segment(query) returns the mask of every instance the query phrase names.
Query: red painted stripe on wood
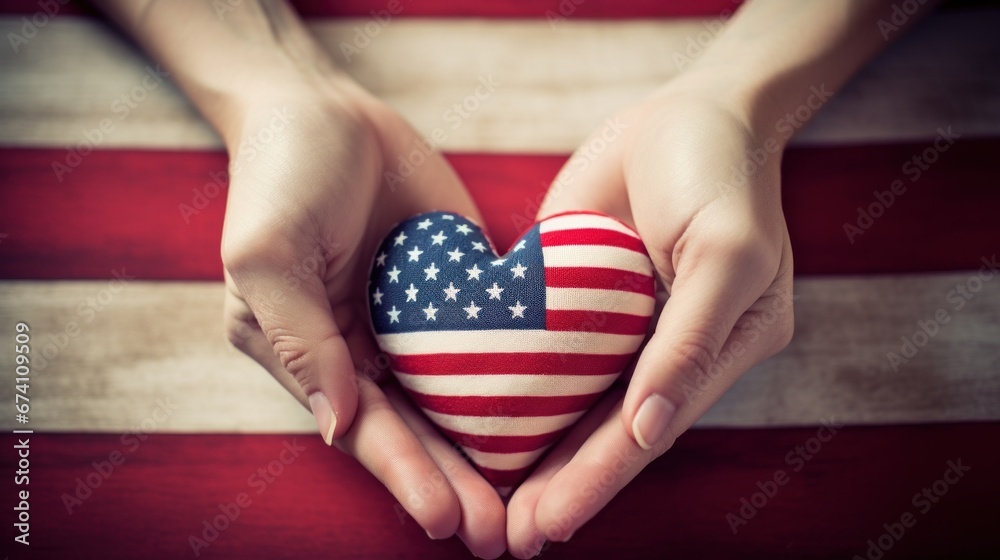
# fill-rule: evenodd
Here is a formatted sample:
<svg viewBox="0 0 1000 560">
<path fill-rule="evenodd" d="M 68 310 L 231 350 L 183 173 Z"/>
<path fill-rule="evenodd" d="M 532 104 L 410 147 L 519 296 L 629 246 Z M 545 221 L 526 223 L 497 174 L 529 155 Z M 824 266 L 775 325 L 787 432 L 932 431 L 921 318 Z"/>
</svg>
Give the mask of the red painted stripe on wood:
<svg viewBox="0 0 1000 560">
<path fill-rule="evenodd" d="M 547 287 L 604 289 L 619 290 L 653 295 L 655 291 L 654 277 L 639 274 L 634 274 L 615 269 L 591 267 L 549 267 L 545 269 L 546 275 L 545 281 Z"/>
<path fill-rule="evenodd" d="M 623 313 L 598 311 L 566 310 L 546 310 L 546 330 L 557 331 L 597 332 L 615 334 L 634 335 L 645 334 L 650 320 L 650 316 L 642 316 Z"/>
<path fill-rule="evenodd" d="M 565 352 L 511 353 L 471 353 L 391 355 L 392 369 L 399 372 L 423 375 L 479 374 L 542 374 L 604 375 L 622 370 L 625 364 L 631 359 L 631 355 L 585 354 L 575 354 L 569 349 Z"/>
<path fill-rule="evenodd" d="M 489 2 L 469 2 L 460 0 L 290 0 L 301 16 L 307 18 L 348 17 L 372 17 L 373 10 L 382 18 L 395 11 L 394 17 L 480 17 L 503 18 L 545 18 L 557 25 L 561 19 L 617 19 L 640 18 L 714 17 L 735 9 L 743 0 L 676 0 L 669 2 L 654 0 L 585 0 L 500 0 Z M 43 11 L 43 7 L 62 0 L 9 0 L 0 5 L 0 14 L 7 15 L 21 14 L 28 15 Z M 64 15 L 97 15 L 96 10 L 84 2 L 74 0 L 59 8 L 57 13 Z M 221 5 L 231 4 L 239 9 L 238 0 L 218 0 Z"/>
<path fill-rule="evenodd" d="M 463 416 L 502 416 L 506 417 L 551 416 L 565 414 L 587 410 L 600 397 L 601 393 L 564 396 L 509 396 L 497 397 L 475 396 L 447 396 L 431 395 L 409 391 L 408 393 L 415 403 L 422 408 L 439 413 Z"/>
<path fill-rule="evenodd" d="M 35 279 L 103 279 L 122 266 L 140 279 L 221 280 L 219 251 L 226 190 L 212 179 L 227 168 L 224 154 L 193 151 L 95 150 L 59 182 L 51 165 L 66 158 L 65 149 L 0 149 L 0 233 L 8 234 L 0 244 L 0 278 Z M 995 254 L 1000 225 L 994 214 L 1000 197 L 1000 166 L 994 165 L 1000 139 L 961 140 L 957 142 L 913 182 L 912 168 L 903 166 L 929 146 L 925 143 L 790 149 L 783 158 L 783 201 L 796 258 L 796 273 L 807 274 L 926 272 L 978 268 L 981 257 Z M 532 223 L 537 206 L 565 156 L 544 156 L 463 154 L 448 156 L 479 204 L 496 246 L 507 247 Z M 894 180 L 902 181 L 907 190 L 869 224 L 857 210 L 879 209 L 875 192 L 889 191 Z M 858 223 L 868 228 L 850 242 L 843 226 Z M 183 203 L 196 211 L 185 217 L 180 208 Z"/>
<path fill-rule="evenodd" d="M 560 230 L 542 233 L 540 237 L 542 247 L 570 245 L 603 245 L 623 248 L 646 254 L 645 248 L 641 240 L 617 231 L 602 229 L 578 229 L 576 230 Z"/>
<path fill-rule="evenodd" d="M 785 457 L 817 434 L 815 428 L 760 430 L 695 430 L 681 437 L 671 451 L 641 474 L 568 543 L 551 545 L 544 558 L 604 559 L 662 556 L 664 550 L 678 558 L 819 558 L 865 556 L 869 540 L 876 540 L 907 511 L 918 521 L 892 544 L 891 557 L 996 558 L 995 501 L 1000 492 L 1000 449 L 988 443 L 1000 440 L 1000 423 L 919 426 L 845 427 L 807 461 L 790 463 Z M 0 439 L 0 467 L 6 473 L 0 485 L 7 513 L 0 534 L 14 558 L 195 558 L 188 542 L 242 492 L 252 501 L 200 554 L 210 558 L 469 558 L 458 538 L 432 542 L 410 518 L 399 515 L 395 500 L 357 462 L 309 435 L 152 435 L 137 448 L 122 444 L 119 434 L 35 434 L 30 437 L 30 486 L 17 488 L 30 491 L 30 547 L 13 544 L 15 437 L 5 433 Z M 780 470 L 789 478 L 734 536 L 726 519 Z M 970 469 L 934 503 L 915 502 L 913 497 L 942 479 L 950 461 L 959 461 Z M 69 514 L 63 502 L 88 476 L 101 484 Z M 96 470 L 117 450 L 126 460 L 103 478 Z M 304 448 L 287 466 L 280 463 L 284 440 Z"/>
<path fill-rule="evenodd" d="M 461 0 L 399 0 L 403 10 L 394 7 L 398 17 L 480 17 L 503 18 L 545 18 L 558 24 L 560 16 L 569 19 L 602 19 L 716 17 L 739 6 L 743 0 L 676 0 L 667 2 L 655 0 L 499 0 L 491 2 L 469 2 Z M 387 10 L 391 0 L 290 0 L 302 17 L 311 18 L 334 17 L 372 17 L 371 12 Z M 30 15 L 43 11 L 42 5 L 48 5 L 57 0 L 6 0 L 0 7 L 0 15 Z M 940 9 L 965 9 L 997 6 L 993 0 L 945 0 Z M 96 10 L 84 2 L 73 0 L 58 10 L 60 15 L 97 15 Z M 238 6 L 237 0 L 220 0 Z"/>
</svg>

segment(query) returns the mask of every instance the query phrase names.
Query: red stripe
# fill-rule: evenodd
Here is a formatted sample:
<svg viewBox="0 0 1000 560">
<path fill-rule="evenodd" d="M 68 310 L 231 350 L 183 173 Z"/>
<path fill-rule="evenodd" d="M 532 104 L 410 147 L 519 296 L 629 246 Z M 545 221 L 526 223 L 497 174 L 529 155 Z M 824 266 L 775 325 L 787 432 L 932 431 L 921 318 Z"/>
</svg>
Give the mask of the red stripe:
<svg viewBox="0 0 1000 560">
<path fill-rule="evenodd" d="M 876 540 L 907 511 L 916 516 L 917 522 L 885 557 L 988 558 L 996 548 L 996 498 L 1000 493 L 1000 447 L 983 443 L 1000 441 L 1000 422 L 844 428 L 803 461 L 787 462 L 788 454 L 816 438 L 816 428 L 772 429 L 694 429 L 681 436 L 665 456 L 649 465 L 568 543 L 553 544 L 541 558 L 605 559 L 654 557 L 669 549 L 676 558 L 728 558 L 749 556 L 764 558 L 865 557 L 869 539 Z M 30 547 L 13 544 L 27 558 L 194 558 L 188 538 L 201 535 L 205 525 L 243 492 L 251 501 L 201 552 L 200 558 L 328 558 L 332 556 L 367 558 L 469 558 L 468 550 L 458 538 L 432 542 L 383 485 L 353 458 L 330 449 L 316 435 L 174 435 L 151 433 L 136 447 L 122 443 L 121 434 L 36 434 L 30 436 L 30 487 L 15 486 L 13 475 L 1 477 L 0 488 L 7 508 L 17 506 L 16 491 L 30 489 Z M 726 520 L 779 472 L 789 478 L 734 536 Z M 951 460 L 972 467 L 928 509 L 912 505 L 913 497 L 942 478 Z M 15 435 L 0 435 L 0 465 L 7 474 L 16 471 Z M 69 514 L 63 496 L 75 497 L 78 484 L 88 477 L 102 481 L 96 489 L 79 489 L 84 498 Z M 13 513 L 9 511 L 0 533 L 5 542 L 14 543 Z M 583 499 L 609 491 L 605 481 L 596 480 Z M 294 441 L 305 449 L 292 458 L 282 443 Z M 122 452 L 125 462 L 117 466 L 107 463 L 110 452 Z M 112 474 L 102 478 L 94 463 Z M 688 504 L 692 507 L 666 507 L 662 504 Z"/>
<path fill-rule="evenodd" d="M 7 236 L 0 243 L 0 279 L 108 279 L 111 269 L 123 267 L 142 280 L 219 280 L 223 277 L 219 251 L 226 190 L 216 191 L 210 175 L 226 169 L 226 157 L 220 152 L 127 150 L 95 150 L 60 183 L 52 171 L 52 161 L 65 161 L 66 149 L 0 149 L 0 223 Z M 979 268 L 981 256 L 997 253 L 1000 225 L 994 213 L 1000 199 L 1000 166 L 995 165 L 1000 139 L 960 139 L 913 184 L 900 170 L 902 164 L 927 147 L 927 143 L 793 148 L 783 156 L 783 205 L 795 253 L 796 274 L 927 272 Z M 561 156 L 490 155 L 470 154 L 448 156 L 482 211 L 496 246 L 507 247 L 531 224 L 546 187 L 566 159 Z M 857 209 L 877 202 L 872 191 L 885 191 L 899 178 L 909 189 L 851 244 L 842 227 L 859 219 Z M 208 190 L 216 194 L 186 224 L 177 206 L 194 204 L 195 193 Z"/>
<path fill-rule="evenodd" d="M 728 10 L 733 11 L 740 3 L 729 0 L 675 0 L 668 2 L 656 0 L 592 0 L 572 2 L 567 0 L 506 0 L 494 2 L 469 2 L 461 0 L 336 0 L 291 0 L 299 15 L 308 18 L 343 17 L 373 18 L 373 10 L 383 20 L 390 8 L 396 13 L 391 17 L 475 17 L 508 18 L 548 18 L 557 26 L 560 18 L 570 20 L 594 18 L 603 19 L 704 17 L 716 17 Z M 0 14 L 33 14 L 41 11 L 40 0 L 7 0 L 0 7 Z M 59 8 L 58 13 L 96 15 L 95 10 L 85 3 L 74 0 Z M 222 0 L 221 6 L 231 5 L 239 10 L 239 2 Z"/>
<path fill-rule="evenodd" d="M 570 230 L 560 230 L 545 232 L 540 235 L 542 247 L 553 246 L 578 245 L 598 245 L 618 247 L 631 250 L 643 254 L 647 254 L 642 241 L 637 238 L 618 231 L 595 228 L 583 228 Z"/>
<path fill-rule="evenodd" d="M 530 436 L 486 436 L 467 434 L 438 427 L 440 431 L 455 443 L 479 451 L 493 453 L 517 453 L 534 451 L 560 439 L 572 426 L 554 432 Z"/>
<path fill-rule="evenodd" d="M 525 468 L 513 470 L 502 470 L 492 469 L 476 465 L 477 470 L 482 474 L 484 478 L 488 481 L 495 487 L 515 487 L 521 484 L 534 468 L 534 464 Z"/>
<path fill-rule="evenodd" d="M 621 313 L 597 311 L 567 310 L 546 310 L 546 329 L 552 331 L 565 331 L 598 332 L 612 334 L 637 335 L 646 333 L 651 316 L 643 316 Z"/>
<path fill-rule="evenodd" d="M 545 267 L 545 282 L 548 287 L 605 289 L 626 291 L 645 294 L 653 296 L 655 292 L 654 277 L 614 269 L 591 267 Z"/>
<path fill-rule="evenodd" d="M 429 395 L 412 391 L 407 391 L 418 406 L 439 413 L 464 416 L 495 417 L 553 416 L 586 410 L 600 397 L 601 393 L 565 396 L 511 396 L 495 397 L 473 396 L 447 396 Z"/>
<path fill-rule="evenodd" d="M 393 370 L 405 373 L 424 375 L 480 374 L 544 374 L 603 375 L 621 371 L 630 359 L 632 354 L 615 355 L 601 354 L 575 354 L 569 348 L 567 352 L 521 353 L 464 353 L 442 354 L 391 355 Z"/>
</svg>

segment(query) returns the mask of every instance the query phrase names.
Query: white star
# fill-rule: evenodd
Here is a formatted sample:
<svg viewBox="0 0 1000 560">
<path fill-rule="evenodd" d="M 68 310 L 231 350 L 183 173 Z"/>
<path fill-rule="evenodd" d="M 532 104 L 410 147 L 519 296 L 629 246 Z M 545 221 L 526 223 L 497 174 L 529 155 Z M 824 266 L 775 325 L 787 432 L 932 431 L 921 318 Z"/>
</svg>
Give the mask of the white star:
<svg viewBox="0 0 1000 560">
<path fill-rule="evenodd" d="M 417 224 L 417 230 L 424 230 L 428 229 L 430 225 L 432 225 L 433 221 L 428 218 Z"/>
<path fill-rule="evenodd" d="M 467 319 L 478 319 L 478 313 L 483 308 L 477 307 L 474 301 L 470 301 L 470 306 L 463 308 L 468 314 Z"/>
<path fill-rule="evenodd" d="M 503 264 L 506 260 L 501 258 L 493 261 L 491 261 L 491 265 L 495 266 L 499 266 Z"/>
<path fill-rule="evenodd" d="M 447 215 L 447 214 L 442 216 L 442 219 L 449 220 L 453 220 L 455 219 L 453 215 Z"/>
<path fill-rule="evenodd" d="M 464 235 L 471 233 L 472 229 L 466 224 L 461 224 L 457 226 L 456 227 L 456 232 L 461 233 Z"/>
<path fill-rule="evenodd" d="M 434 303 L 430 302 L 427 308 L 421 309 L 426 315 L 426 320 L 436 320 L 436 312 L 440 309 L 432 307 Z"/>
<path fill-rule="evenodd" d="M 383 251 L 377 256 L 376 260 L 377 266 L 385 266 L 385 261 L 387 257 L 387 254 Z"/>
<path fill-rule="evenodd" d="M 401 245 L 402 245 L 404 241 L 408 238 L 405 234 L 405 232 L 401 232 L 395 239 L 394 242 L 394 246 Z"/>
<path fill-rule="evenodd" d="M 435 263 L 432 262 L 430 266 L 424 269 L 424 272 L 426 275 L 425 281 L 432 280 L 437 280 L 437 273 L 441 271 L 436 267 Z"/>
<path fill-rule="evenodd" d="M 513 250 L 514 251 L 518 251 L 524 248 L 525 248 L 526 242 L 525 240 L 520 240 L 517 244 Z"/>
<path fill-rule="evenodd" d="M 399 275 L 401 272 L 395 265 L 392 270 L 388 272 L 390 278 L 389 283 L 399 283 Z"/>
<path fill-rule="evenodd" d="M 477 241 L 472 243 L 473 249 L 474 250 L 481 252 L 485 252 L 486 250 L 486 246 L 482 243 Z"/>
<path fill-rule="evenodd" d="M 518 300 L 515 306 L 508 306 L 508 308 L 512 313 L 512 318 L 524 318 L 524 312 L 527 308 L 526 306 L 522 306 Z"/>
<path fill-rule="evenodd" d="M 390 316 L 390 323 L 400 323 L 398 318 L 401 311 L 397 310 L 394 305 L 392 309 L 386 313 Z"/>
<path fill-rule="evenodd" d="M 377 288 L 375 292 L 372 294 L 373 300 L 373 305 L 381 305 L 382 303 L 382 296 L 385 294 L 381 292 L 379 288 Z"/>
<path fill-rule="evenodd" d="M 448 252 L 449 257 L 449 262 L 460 262 L 461 257 L 465 255 L 457 248 L 451 252 Z"/>
<path fill-rule="evenodd" d="M 433 240 L 432 245 L 443 245 L 443 243 L 448 237 L 443 234 L 443 230 L 438 233 L 430 238 Z"/>
<path fill-rule="evenodd" d="M 490 294 L 489 300 L 493 299 L 500 300 L 500 295 L 504 288 L 499 288 L 497 284 L 498 283 L 494 282 L 492 288 L 486 289 L 485 291 Z"/>
<path fill-rule="evenodd" d="M 417 300 L 416 296 L 420 289 L 415 288 L 414 284 L 411 283 L 409 289 L 403 291 L 407 294 L 406 302 L 412 301 L 416 302 Z"/>
<path fill-rule="evenodd" d="M 473 264 L 475 265 L 471 268 L 465 270 L 469 275 L 468 280 L 474 280 L 472 279 L 479 280 L 480 275 L 483 271 L 479 269 L 477 264 Z"/>
<path fill-rule="evenodd" d="M 513 278 L 525 278 L 525 272 L 529 269 L 520 263 L 518 263 L 515 267 L 510 269 L 513 273 Z"/>
<path fill-rule="evenodd" d="M 419 256 L 424 253 L 416 246 L 412 250 L 407 252 L 409 256 L 408 262 L 419 262 Z"/>
<path fill-rule="evenodd" d="M 461 290 L 454 287 L 453 282 L 450 282 L 448 288 L 443 289 L 443 292 L 446 294 L 445 301 L 452 300 L 457 302 L 457 295 Z"/>
</svg>

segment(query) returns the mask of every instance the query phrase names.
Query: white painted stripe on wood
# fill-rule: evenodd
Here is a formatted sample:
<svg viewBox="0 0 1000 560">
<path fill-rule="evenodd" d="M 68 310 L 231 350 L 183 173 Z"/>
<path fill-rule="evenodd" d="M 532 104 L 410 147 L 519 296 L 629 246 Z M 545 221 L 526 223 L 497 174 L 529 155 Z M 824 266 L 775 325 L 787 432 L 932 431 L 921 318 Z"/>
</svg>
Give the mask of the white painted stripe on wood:
<svg viewBox="0 0 1000 560">
<path fill-rule="evenodd" d="M 15 323 L 25 320 L 32 327 L 32 355 L 48 357 L 46 367 L 37 362 L 32 377 L 30 427 L 36 430 L 122 432 L 133 429 L 184 432 L 314 433 L 315 427 L 311 416 L 257 365 L 228 346 L 223 337 L 221 315 L 224 287 L 219 283 L 136 281 L 129 282 L 98 314 L 80 315 L 78 307 L 107 288 L 107 282 L 0 282 L 0 340 L 13 341 Z M 747 373 L 698 424 L 705 427 L 811 425 L 829 416 L 848 424 L 862 424 L 1000 420 L 1000 278 L 991 279 L 958 311 L 948 295 L 973 276 L 969 273 L 867 277 L 810 278 L 796 281 L 796 336 L 788 349 Z M 901 337 L 912 338 L 918 321 L 930 318 L 943 307 L 951 320 L 896 372 L 886 357 L 889 351 L 901 352 Z M 0 370 L 14 371 L 13 352 L 0 352 Z M 14 383 L 0 384 L 0 402 L 13 402 Z M 1 429 L 19 428 L 11 414 L 0 416 Z M 157 407 L 172 409 L 163 421 L 156 421 Z"/>
<path fill-rule="evenodd" d="M 544 20 L 395 19 L 345 68 L 365 86 L 402 112 L 426 136 L 438 128 L 444 133 L 443 150 L 536 153 L 569 153 L 609 114 L 641 98 L 677 73 L 674 55 L 684 53 L 690 39 L 706 28 L 697 20 L 617 21 L 566 21 L 554 29 Z M 219 141 L 174 86 L 166 81 L 151 91 L 132 109 L 115 100 L 141 86 L 148 62 L 106 24 L 86 18 L 60 17 L 51 22 L 17 52 L 0 48 L 0 145 L 63 147 L 84 141 L 84 131 L 95 129 L 107 118 L 115 128 L 101 139 L 100 147 L 219 148 Z M 937 128 L 950 126 L 964 137 L 999 135 L 1000 127 L 1000 72 L 996 72 L 1000 43 L 992 39 L 1000 25 L 1000 9 L 978 9 L 935 14 L 872 63 L 824 107 L 818 118 L 794 142 L 799 143 L 885 142 L 932 139 Z M 366 20 L 312 21 L 311 30 L 342 63 L 340 42 L 351 42 L 355 27 Z M 0 18 L 0 36 L 20 30 L 20 17 Z M 468 118 L 457 118 L 451 107 L 466 100 L 476 107 Z M 492 75 L 495 90 L 475 100 L 476 88 Z"/>
<path fill-rule="evenodd" d="M 628 354 L 641 343 L 644 335 L 626 335 L 586 332 L 550 331 L 529 329 L 517 331 L 517 337 L 512 336 L 512 331 L 494 330 L 461 331 L 457 330 L 398 333 L 377 335 L 381 348 L 390 354 L 401 355 L 411 355 L 437 353 L 458 354 L 462 353 L 499 352 L 525 353 L 534 352 L 566 351 L 582 354 Z"/>
<path fill-rule="evenodd" d="M 443 396 L 539 396 L 543 397 L 584 395 L 601 392 L 617 379 L 619 373 L 604 375 L 564 375 L 538 374 L 507 374 L 501 375 L 483 374 L 418 375 L 394 372 L 404 387 L 423 394 Z M 531 389 L 531 394 L 526 393 L 525 389 Z"/>
</svg>

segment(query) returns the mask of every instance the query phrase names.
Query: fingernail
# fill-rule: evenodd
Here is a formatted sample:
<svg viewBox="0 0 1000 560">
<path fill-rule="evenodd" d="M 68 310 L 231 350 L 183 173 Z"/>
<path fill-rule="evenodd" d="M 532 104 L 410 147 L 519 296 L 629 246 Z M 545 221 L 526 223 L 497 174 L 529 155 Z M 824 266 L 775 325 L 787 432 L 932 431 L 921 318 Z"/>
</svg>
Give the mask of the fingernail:
<svg viewBox="0 0 1000 560">
<path fill-rule="evenodd" d="M 333 435 L 337 422 L 337 418 L 331 407 L 327 398 L 320 392 L 316 392 L 309 396 L 309 400 L 310 408 L 315 418 L 320 434 L 327 445 L 332 445 Z"/>
<path fill-rule="evenodd" d="M 638 444 L 644 449 L 649 450 L 660 439 L 676 410 L 675 406 L 669 401 L 660 395 L 655 393 L 646 398 L 639 408 L 633 422 L 633 433 Z"/>
</svg>

